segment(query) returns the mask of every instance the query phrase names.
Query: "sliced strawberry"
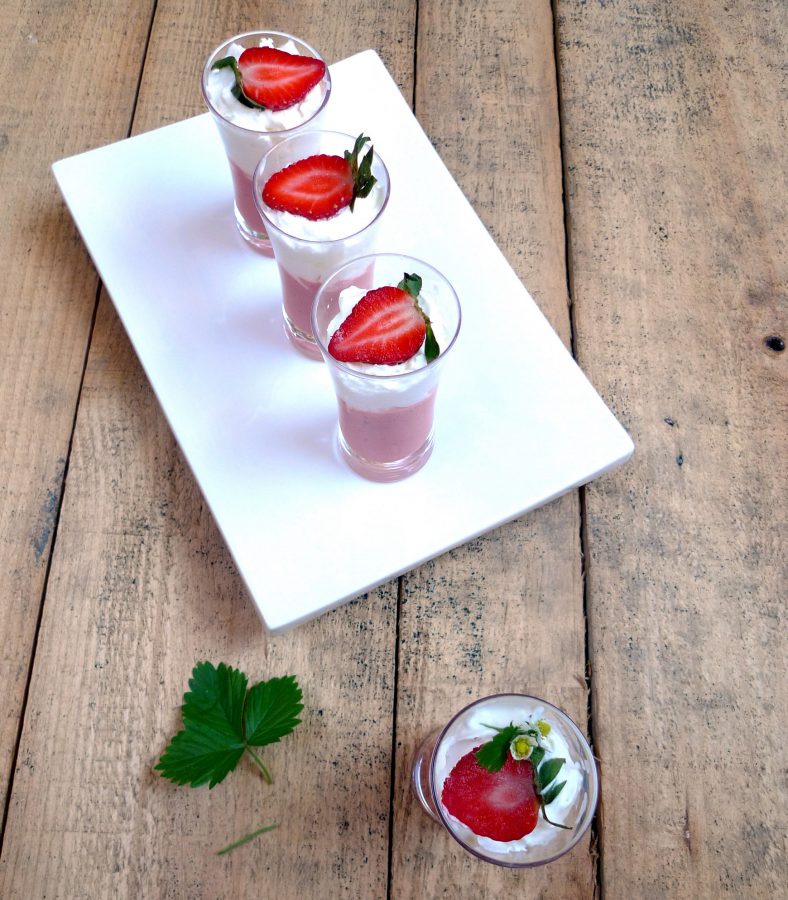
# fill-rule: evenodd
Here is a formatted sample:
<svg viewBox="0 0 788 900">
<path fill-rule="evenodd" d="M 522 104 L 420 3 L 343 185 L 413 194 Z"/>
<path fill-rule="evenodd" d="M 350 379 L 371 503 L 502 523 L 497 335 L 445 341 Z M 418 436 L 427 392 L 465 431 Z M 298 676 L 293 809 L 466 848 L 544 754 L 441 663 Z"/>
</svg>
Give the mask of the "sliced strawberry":
<svg viewBox="0 0 788 900">
<path fill-rule="evenodd" d="M 344 157 L 329 155 L 315 155 L 295 162 L 271 176 L 265 184 L 262 195 L 263 201 L 272 209 L 284 211 L 313 220 L 332 217 L 342 209 L 349 206 L 352 212 L 356 198 L 368 196 L 377 179 L 371 175 L 372 147 L 362 159 L 358 159 L 363 145 L 370 139 L 362 134 L 356 140 L 353 151 L 345 151 Z"/>
<path fill-rule="evenodd" d="M 253 47 L 245 50 L 238 59 L 238 67 L 241 73 L 243 92 L 252 101 L 259 106 L 276 111 L 289 108 L 304 99 L 309 92 L 324 76 L 326 67 L 323 61 L 312 57 L 293 54 L 271 47 Z"/>
<path fill-rule="evenodd" d="M 498 841 L 515 841 L 532 832 L 538 823 L 539 801 L 535 791 L 533 765 L 528 761 L 515 761 L 509 753 L 503 766 L 498 772 L 491 772 L 478 763 L 474 749 L 459 760 L 444 783 L 442 793 L 442 803 L 451 815 L 460 820 L 476 834 Z"/>
<path fill-rule="evenodd" d="M 426 322 L 412 295 L 398 287 L 387 286 L 371 290 L 361 298 L 331 338 L 328 349 L 330 354 L 339 361 L 389 365 L 395 365 L 405 361 L 417 353 L 424 340 L 426 332 Z"/>
<path fill-rule="evenodd" d="M 298 161 L 272 175 L 265 185 L 262 194 L 264 202 L 273 209 L 288 212 L 314 220 L 329 218 L 351 203 L 353 192 L 353 179 L 348 162 L 339 156 L 315 155 Z"/>
</svg>

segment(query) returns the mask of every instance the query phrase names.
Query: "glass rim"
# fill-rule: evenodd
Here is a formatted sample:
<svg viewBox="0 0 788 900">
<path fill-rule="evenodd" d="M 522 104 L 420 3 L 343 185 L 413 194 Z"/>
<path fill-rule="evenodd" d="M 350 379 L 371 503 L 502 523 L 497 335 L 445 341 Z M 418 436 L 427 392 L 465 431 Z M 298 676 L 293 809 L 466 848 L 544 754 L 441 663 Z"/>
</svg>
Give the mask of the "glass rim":
<svg viewBox="0 0 788 900">
<path fill-rule="evenodd" d="M 442 361 L 456 342 L 461 328 L 462 320 L 462 310 L 458 295 L 452 284 L 444 274 L 430 264 L 409 254 L 392 251 L 382 251 L 368 254 L 349 260 L 329 275 L 319 288 L 312 305 L 311 318 L 312 331 L 315 341 L 325 358 L 340 371 L 363 380 L 394 382 L 419 375 Z M 316 315 L 319 302 L 327 285 L 347 268 L 357 264 L 382 258 L 395 258 L 405 259 L 418 266 L 429 269 L 443 280 L 448 287 L 457 309 L 457 325 L 450 341 L 435 359 L 418 369 L 392 374 L 361 372 L 355 369 L 351 365 L 331 357 L 317 327 Z"/>
<path fill-rule="evenodd" d="M 375 160 L 382 168 L 386 178 L 386 192 L 380 207 L 372 219 L 357 230 L 341 237 L 333 238 L 307 238 L 296 235 L 284 229 L 270 218 L 262 201 L 262 196 L 258 184 L 260 180 L 259 175 L 269 155 L 279 150 L 283 145 L 317 135 L 329 135 L 347 138 L 350 142 L 350 149 L 354 144 L 356 138 L 349 134 L 331 129 L 308 129 L 290 136 L 280 141 L 266 152 L 259 161 L 253 174 L 253 198 L 258 212 L 267 225 L 288 238 L 310 245 L 333 245 L 361 234 L 377 222 L 387 206 L 391 191 L 391 184 L 389 172 L 385 162 L 378 152 L 375 152 Z"/>
<path fill-rule="evenodd" d="M 532 868 L 553 862 L 574 849 L 589 829 L 595 815 L 599 794 L 599 771 L 593 751 L 585 735 L 573 719 L 563 710 L 552 703 L 534 695 L 510 692 L 503 692 L 477 699 L 459 710 L 440 731 L 433 748 L 428 775 L 430 793 L 441 823 L 449 833 L 465 850 L 483 861 L 509 868 Z M 449 821 L 437 794 L 435 771 L 437 752 L 449 729 L 459 718 L 478 705 L 493 700 L 509 697 L 534 701 L 555 711 L 568 722 L 570 727 L 580 739 L 587 752 L 591 770 L 593 791 L 588 791 L 593 800 L 584 816 L 585 822 L 581 818 L 582 827 L 577 829 L 568 845 L 558 852 L 537 861 L 519 861 L 500 859 L 471 846 L 455 833 L 453 825 Z"/>
<path fill-rule="evenodd" d="M 204 101 L 210 112 L 219 118 L 226 125 L 248 135 L 286 135 L 291 136 L 314 120 L 325 107 L 331 94 L 332 82 L 329 67 L 321 55 L 306 41 L 289 33 L 270 30 L 252 30 L 234 35 L 216 46 L 209 55 L 203 69 L 201 80 L 201 90 Z M 326 64 L 325 74 L 321 80 L 325 80 L 326 88 L 321 104 L 309 118 L 298 124 L 289 128 L 272 131 L 262 131 L 244 126 L 230 120 L 217 109 L 211 101 L 206 88 L 208 77 L 212 67 L 212 63 L 222 49 L 237 41 L 258 35 L 287 39 L 301 45 L 309 50 L 313 56 Z"/>
</svg>

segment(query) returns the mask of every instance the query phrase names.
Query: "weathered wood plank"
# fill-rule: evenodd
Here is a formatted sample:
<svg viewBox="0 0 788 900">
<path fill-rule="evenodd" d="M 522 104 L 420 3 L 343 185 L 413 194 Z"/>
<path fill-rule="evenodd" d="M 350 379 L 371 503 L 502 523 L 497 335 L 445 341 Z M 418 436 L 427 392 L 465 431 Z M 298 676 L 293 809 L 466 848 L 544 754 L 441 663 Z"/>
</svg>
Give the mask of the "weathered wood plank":
<svg viewBox="0 0 788 900">
<path fill-rule="evenodd" d="M 591 898 L 594 891 L 595 867 L 587 839 L 562 861 L 542 870 L 512 871 L 479 862 L 466 853 L 422 811 L 409 792 L 410 759 L 423 739 L 472 699 L 505 690 L 532 692 L 565 707 L 583 727 L 586 715 L 585 654 L 578 497 L 576 493 L 442 557 L 405 578 L 400 629 L 392 896 L 473 898 L 515 895 Z M 550 3 L 531 3 L 526 21 L 517 5 L 501 2 L 480 5 L 439 2 L 420 3 L 416 115 L 516 270 L 566 342 L 569 335 L 564 243 L 558 110 Z"/>
<path fill-rule="evenodd" d="M 771 335 L 787 336 L 785 35 L 788 31 L 788 5 L 777 3 L 589 3 L 559 0 L 558 30 L 571 245 L 571 274 L 579 361 L 628 425 L 638 447 L 631 465 L 587 491 L 592 676 L 597 747 L 603 761 L 602 878 L 606 898 L 718 897 L 776 897 L 786 890 L 786 754 L 783 604 L 785 589 L 786 357 L 763 343 Z"/>
<path fill-rule="evenodd" d="M 61 497 L 64 473 L 99 281 L 55 187 L 49 168 L 54 160 L 127 135 L 153 4 L 106 3 L 99 14 L 86 2 L 36 5 L 10 0 L 0 8 L 0 76 L 7 87 L 0 98 L 0 258 L 4 290 L 0 299 L 0 408 L 3 422 L 0 455 L 0 596 L 4 605 L 0 623 L 0 678 L 4 699 L 0 727 L 0 810 L 4 810 L 43 589 Z M 111 54 L 114 70 L 125 77 L 106 78 L 106 60 Z M 119 42 L 116 21 L 121 16 L 124 22 L 123 40 Z"/>
<path fill-rule="evenodd" d="M 266 637 L 106 297 L 102 296 L 89 360 L 60 530 L 51 575 L 0 872 L 2 897 L 207 897 L 272 896 L 383 897 L 386 889 L 397 583 L 284 636 Z M 271 789 L 245 764 L 212 792 L 170 786 L 150 770 L 178 724 L 177 708 L 193 664 L 202 657 L 237 664 L 255 679 L 293 671 L 303 683 L 308 708 L 296 734 L 265 754 L 277 780 Z M 247 4 L 158 3 L 134 130 L 139 131 L 202 111 L 197 79 L 205 56 L 224 35 L 263 24 L 252 19 Z M 319 19 L 308 2 L 270 5 L 267 24 L 305 36 L 333 61 L 367 46 L 381 46 L 387 63 L 405 87 L 412 81 L 413 4 L 388 4 L 385 9 L 339 2 L 323 5 Z M 281 827 L 225 858 L 212 853 L 226 842 L 272 820 Z"/>
</svg>

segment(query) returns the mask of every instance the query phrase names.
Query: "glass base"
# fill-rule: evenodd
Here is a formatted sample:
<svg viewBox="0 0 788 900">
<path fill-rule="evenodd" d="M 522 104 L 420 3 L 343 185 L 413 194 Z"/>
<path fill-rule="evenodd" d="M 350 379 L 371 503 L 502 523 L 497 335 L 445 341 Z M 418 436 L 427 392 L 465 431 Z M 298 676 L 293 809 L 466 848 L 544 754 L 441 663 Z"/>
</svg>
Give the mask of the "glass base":
<svg viewBox="0 0 788 900">
<path fill-rule="evenodd" d="M 338 448 L 343 459 L 356 473 L 369 480 L 380 482 L 392 482 L 401 480 L 413 474 L 423 467 L 431 456 L 434 444 L 433 434 L 431 431 L 425 443 L 415 451 L 402 459 L 388 462 L 378 462 L 367 459 L 355 453 L 346 440 L 339 427 L 337 433 Z"/>
<path fill-rule="evenodd" d="M 274 255 L 271 243 L 267 235 L 264 231 L 257 231 L 249 227 L 239 210 L 237 204 L 234 204 L 234 212 L 237 226 L 240 233 L 245 242 L 253 249 L 260 254 L 273 259 Z"/>
<path fill-rule="evenodd" d="M 303 355 L 314 360 L 322 361 L 322 356 L 318 347 L 314 339 L 297 328 L 283 310 L 283 323 L 285 334 L 292 345 Z"/>
</svg>

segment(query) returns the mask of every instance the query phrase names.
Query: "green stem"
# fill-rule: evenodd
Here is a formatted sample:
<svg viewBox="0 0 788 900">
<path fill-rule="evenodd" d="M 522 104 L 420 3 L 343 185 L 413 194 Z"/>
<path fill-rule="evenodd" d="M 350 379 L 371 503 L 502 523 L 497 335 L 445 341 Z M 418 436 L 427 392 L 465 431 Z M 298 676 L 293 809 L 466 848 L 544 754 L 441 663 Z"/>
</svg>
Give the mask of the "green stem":
<svg viewBox="0 0 788 900">
<path fill-rule="evenodd" d="M 546 821 L 553 826 L 561 829 L 568 830 L 573 830 L 573 826 L 570 826 L 552 821 L 547 815 L 544 802 L 541 802 L 540 805 L 543 816 Z"/>
<path fill-rule="evenodd" d="M 263 827 L 247 835 L 225 847 L 217 852 L 217 855 L 223 855 L 252 840 L 263 833 L 270 831 L 278 827 L 278 823 L 274 823 L 274 824 Z"/>
<path fill-rule="evenodd" d="M 254 752 L 249 745 L 245 745 L 245 749 L 250 755 L 260 770 L 265 781 L 269 785 L 273 783 L 273 779 L 268 769 Z"/>
</svg>

